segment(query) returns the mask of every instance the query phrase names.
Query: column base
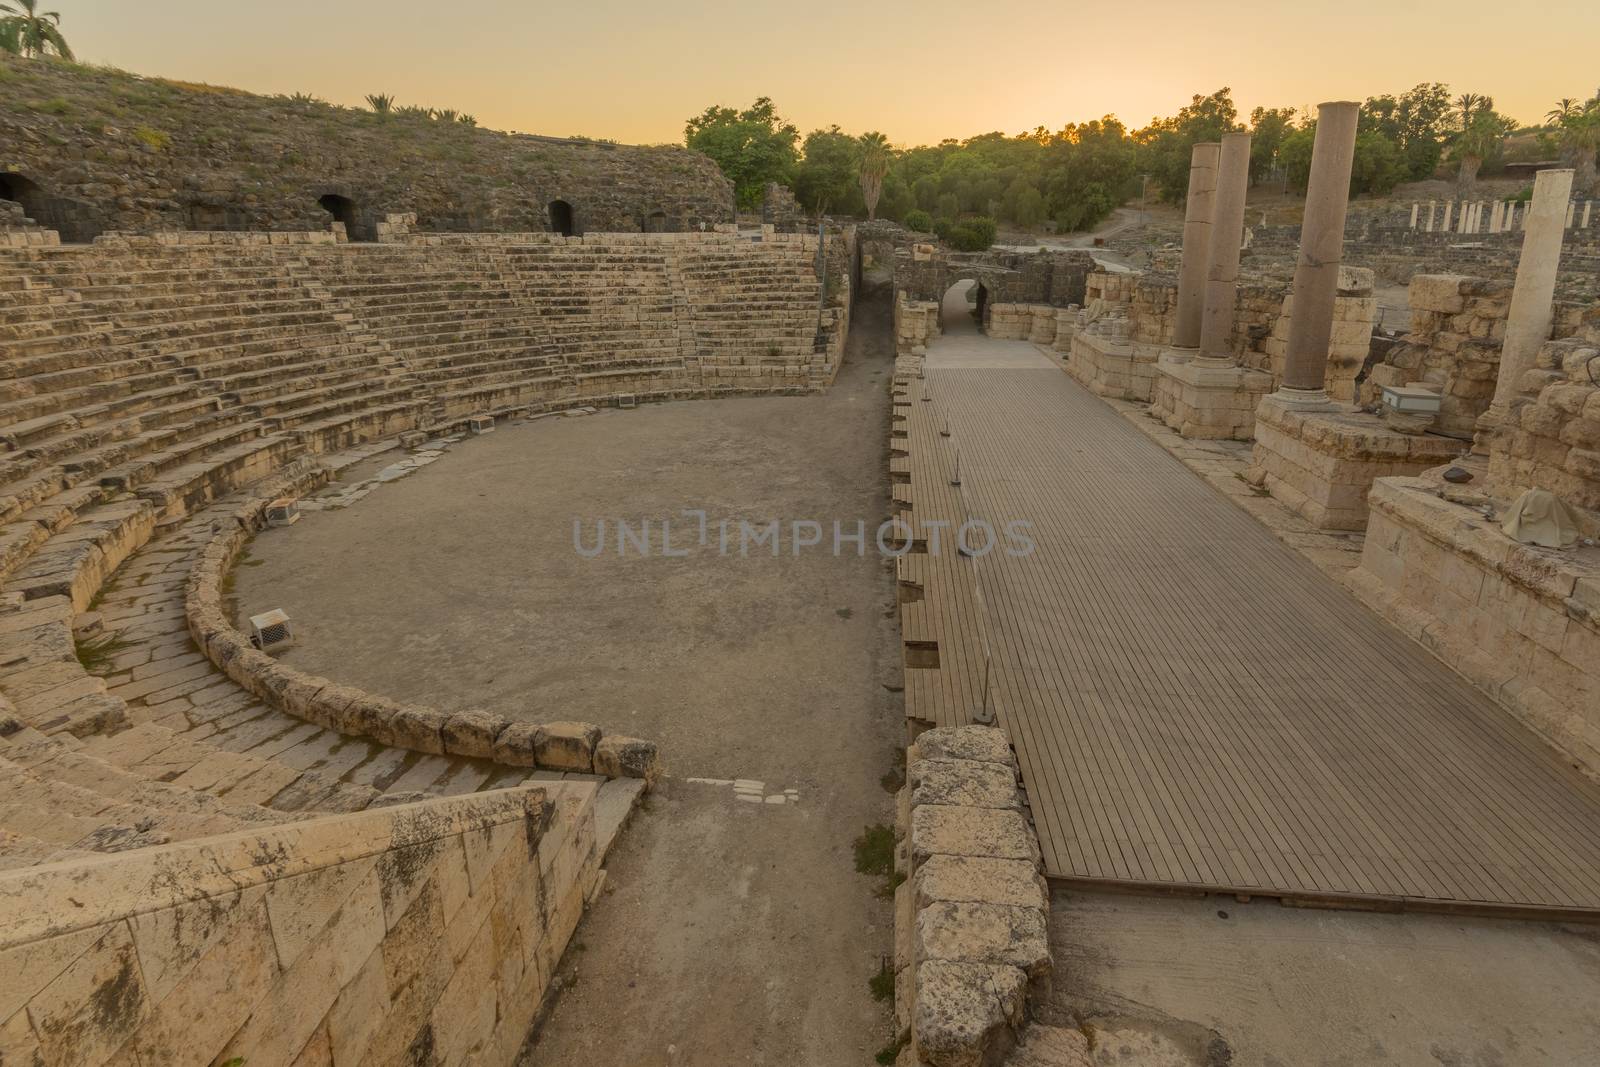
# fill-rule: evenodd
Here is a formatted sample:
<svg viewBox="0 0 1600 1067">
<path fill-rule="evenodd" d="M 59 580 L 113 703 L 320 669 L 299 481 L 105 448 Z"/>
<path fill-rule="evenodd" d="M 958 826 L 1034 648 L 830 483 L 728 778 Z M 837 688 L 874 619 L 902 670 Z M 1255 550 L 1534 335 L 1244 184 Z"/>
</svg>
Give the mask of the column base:
<svg viewBox="0 0 1600 1067">
<path fill-rule="evenodd" d="M 1120 399 L 1148 402 L 1151 398 L 1155 375 L 1156 351 L 1129 341 L 1121 341 L 1079 330 L 1073 337 L 1066 364 L 1067 372 L 1097 395 Z"/>
<path fill-rule="evenodd" d="M 1451 461 L 1463 450 L 1463 441 L 1427 434 L 1403 433 L 1376 416 L 1326 403 L 1323 409 L 1307 409 L 1282 399 L 1283 390 L 1263 398 L 1255 414 L 1255 446 L 1249 479 L 1315 526 L 1323 529 L 1364 530 L 1368 519 L 1367 495 L 1377 478 L 1415 474 Z"/>
<path fill-rule="evenodd" d="M 1334 411 L 1334 405 L 1325 388 L 1313 389 L 1300 389 L 1281 386 L 1271 397 L 1287 408 L 1300 411 Z"/>
<path fill-rule="evenodd" d="M 1266 372 L 1242 367 L 1230 360 L 1196 358 L 1183 350 L 1163 351 L 1156 364 L 1151 413 L 1186 438 L 1249 440 L 1253 438 L 1256 406 L 1272 387 L 1271 375 Z"/>
</svg>

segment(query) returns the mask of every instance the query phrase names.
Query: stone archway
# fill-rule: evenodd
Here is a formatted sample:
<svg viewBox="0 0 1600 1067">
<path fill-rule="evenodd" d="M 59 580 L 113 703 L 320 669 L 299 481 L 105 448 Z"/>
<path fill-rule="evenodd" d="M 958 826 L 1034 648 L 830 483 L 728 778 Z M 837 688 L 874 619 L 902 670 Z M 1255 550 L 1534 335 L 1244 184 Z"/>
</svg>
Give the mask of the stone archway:
<svg viewBox="0 0 1600 1067">
<path fill-rule="evenodd" d="M 551 231 L 566 236 L 574 236 L 576 232 L 573 207 L 566 200 L 556 199 L 549 202 L 548 211 Z"/>
<path fill-rule="evenodd" d="M 344 195 L 330 192 L 319 197 L 318 203 L 334 220 L 344 225 L 347 239 L 351 241 L 368 241 L 374 238 L 367 230 L 354 200 Z"/>
<path fill-rule="evenodd" d="M 956 280 L 947 287 L 940 299 L 941 330 L 946 335 L 976 334 L 985 332 L 986 317 L 990 294 L 988 287 L 980 280 L 969 275 Z"/>
<path fill-rule="evenodd" d="M 26 216 L 43 228 L 57 231 L 62 242 L 91 242 L 101 232 L 101 223 L 97 214 L 84 202 L 53 196 L 35 181 L 16 171 L 0 171 L 0 198 L 20 204 Z"/>
<path fill-rule="evenodd" d="M 662 211 L 655 211 L 646 216 L 641 225 L 641 231 L 648 233 L 660 233 L 667 232 L 669 228 L 668 216 Z"/>
</svg>

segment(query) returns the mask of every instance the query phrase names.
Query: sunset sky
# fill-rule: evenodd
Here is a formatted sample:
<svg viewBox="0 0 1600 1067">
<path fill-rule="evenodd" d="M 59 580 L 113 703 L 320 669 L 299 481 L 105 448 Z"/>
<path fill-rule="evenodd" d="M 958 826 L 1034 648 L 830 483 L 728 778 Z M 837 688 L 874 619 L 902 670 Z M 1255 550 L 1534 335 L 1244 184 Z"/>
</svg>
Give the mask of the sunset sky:
<svg viewBox="0 0 1600 1067">
<path fill-rule="evenodd" d="M 914 0 L 785 2 L 586 0 L 578 2 L 387 0 L 48 0 L 80 58 L 141 73 L 234 86 L 264 93 L 307 91 L 337 104 L 360 105 L 366 93 L 387 92 L 408 103 L 472 112 L 483 126 L 556 135 L 580 134 L 643 143 L 682 141 L 684 120 L 713 102 L 740 107 L 765 94 L 803 131 L 837 123 L 849 132 L 880 129 L 896 144 L 909 145 L 997 130 L 1011 133 L 1114 113 L 1132 127 L 1173 112 L 1193 94 L 1231 85 L 1242 115 L 1255 105 L 1304 107 L 1328 99 L 1359 99 L 1433 80 L 1494 97 L 1498 109 L 1524 122 L 1537 122 L 1559 97 L 1594 94 L 1593 42 L 1600 39 L 1600 3 L 1565 0 L 1521 8 L 1475 0 L 1444 5 L 1395 0 L 1318 4 L 1251 1 L 1208 5 L 1186 2 L 1099 3 Z"/>
</svg>

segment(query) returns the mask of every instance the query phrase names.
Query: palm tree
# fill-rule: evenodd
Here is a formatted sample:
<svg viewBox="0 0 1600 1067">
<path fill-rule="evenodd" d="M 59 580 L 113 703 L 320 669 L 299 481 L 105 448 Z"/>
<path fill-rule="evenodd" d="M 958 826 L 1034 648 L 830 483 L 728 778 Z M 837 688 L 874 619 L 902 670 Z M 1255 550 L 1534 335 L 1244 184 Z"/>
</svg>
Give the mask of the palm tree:
<svg viewBox="0 0 1600 1067">
<path fill-rule="evenodd" d="M 1480 105 L 1480 109 L 1473 114 L 1455 142 L 1455 152 L 1459 160 L 1458 183 L 1463 195 L 1470 189 L 1485 159 L 1495 155 L 1499 149 L 1506 133 L 1506 120 L 1499 116 L 1487 105 Z"/>
<path fill-rule="evenodd" d="M 384 114 L 390 113 L 393 109 L 394 97 L 388 94 L 380 93 L 366 95 L 366 101 L 375 113 Z"/>
<path fill-rule="evenodd" d="M 1569 117 L 1578 113 L 1582 110 L 1580 102 L 1574 98 L 1562 98 L 1558 103 L 1557 107 L 1548 112 L 1545 117 L 1547 122 L 1552 125 L 1560 125 Z"/>
<path fill-rule="evenodd" d="M 0 21 L 0 53 L 15 55 L 20 55 L 21 51 L 20 30 L 16 24 L 9 20 Z"/>
<path fill-rule="evenodd" d="M 1480 112 L 1492 109 L 1493 103 L 1492 98 L 1474 93 L 1468 92 L 1461 95 L 1456 99 L 1455 105 L 1463 132 L 1471 126 L 1473 118 Z"/>
<path fill-rule="evenodd" d="M 60 16 L 58 12 L 37 12 L 37 0 L 12 0 L 0 5 L 0 13 L 5 16 L 0 22 L 5 28 L 0 37 L 7 41 L 14 41 L 20 54 L 30 58 L 44 56 L 52 52 L 66 60 L 73 60 L 73 54 L 59 30 Z"/>
<path fill-rule="evenodd" d="M 890 165 L 890 148 L 886 137 L 877 131 L 861 136 L 862 154 L 859 181 L 868 213 L 869 221 L 875 219 L 875 211 L 881 195 L 883 183 Z"/>
<path fill-rule="evenodd" d="M 1557 121 L 1560 128 L 1559 140 L 1563 161 L 1573 166 L 1575 171 L 1574 189 L 1585 193 L 1593 189 L 1596 182 L 1596 153 L 1600 148 L 1600 95 L 1580 107 L 1574 106 Z"/>
</svg>

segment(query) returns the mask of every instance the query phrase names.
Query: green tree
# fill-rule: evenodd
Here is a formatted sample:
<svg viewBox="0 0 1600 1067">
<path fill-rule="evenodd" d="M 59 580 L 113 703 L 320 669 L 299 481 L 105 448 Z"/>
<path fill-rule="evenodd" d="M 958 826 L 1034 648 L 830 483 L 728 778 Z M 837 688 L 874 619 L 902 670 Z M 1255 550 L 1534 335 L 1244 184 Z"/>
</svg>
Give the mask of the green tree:
<svg viewBox="0 0 1600 1067">
<path fill-rule="evenodd" d="M 859 182 L 869 221 L 875 219 L 878 205 L 891 161 L 892 153 L 886 137 L 879 132 L 869 132 L 860 138 L 861 152 Z"/>
<path fill-rule="evenodd" d="M 1251 144 L 1250 183 L 1255 184 L 1268 178 L 1278 166 L 1278 153 L 1284 140 L 1294 129 L 1296 108 L 1270 108 L 1256 107 L 1251 114 Z"/>
<path fill-rule="evenodd" d="M 1111 115 L 1084 123 L 1067 125 L 1043 150 L 1042 185 L 1048 215 L 1064 230 L 1085 230 L 1103 220 L 1134 191 L 1133 185 L 1139 166 L 1139 148 L 1120 121 Z M 1183 173 L 1186 187 L 1187 164 Z"/>
<path fill-rule="evenodd" d="M 373 111 L 378 114 L 391 114 L 394 109 L 395 99 L 391 94 L 379 93 L 377 94 L 368 94 L 365 99 Z"/>
<path fill-rule="evenodd" d="M 37 7 L 38 0 L 12 0 L 0 4 L 0 41 L 8 43 L 3 49 L 31 58 L 46 56 L 52 53 L 63 59 L 72 60 L 74 55 L 59 29 L 61 17 L 58 12 L 38 12 Z"/>
<path fill-rule="evenodd" d="M 1279 164 L 1283 169 L 1289 186 L 1304 193 L 1308 185 L 1316 126 L 1315 120 L 1310 120 L 1286 136 L 1280 147 L 1278 155 Z"/>
<path fill-rule="evenodd" d="M 1354 150 L 1351 184 L 1351 193 L 1366 193 L 1379 196 L 1389 194 L 1407 175 L 1406 163 L 1402 151 L 1395 142 L 1375 131 L 1358 132 Z"/>
<path fill-rule="evenodd" d="M 863 212 L 865 207 L 859 183 L 862 147 L 858 139 L 834 126 L 827 130 L 816 130 L 806 136 L 803 145 L 803 157 L 794 169 L 793 186 L 798 201 L 807 209 L 819 215 L 826 213 L 854 214 Z"/>
<path fill-rule="evenodd" d="M 1238 128 L 1237 111 L 1227 86 L 1207 96 L 1196 95 L 1176 116 L 1153 120 L 1150 125 L 1134 135 L 1144 152 L 1143 169 L 1157 181 L 1162 199 L 1170 203 L 1182 203 L 1187 196 L 1187 185 L 1193 145 L 1198 142 L 1219 140 L 1222 134 Z"/>
<path fill-rule="evenodd" d="M 1574 184 L 1577 191 L 1584 194 L 1592 193 L 1596 186 L 1596 154 L 1600 147 L 1600 94 L 1583 103 L 1565 98 L 1547 117 L 1552 119 L 1557 127 L 1557 139 L 1563 160 L 1575 169 Z"/>
<path fill-rule="evenodd" d="M 1459 113 L 1464 126 L 1453 142 L 1453 154 L 1458 163 L 1457 181 L 1463 195 L 1470 189 L 1483 165 L 1498 158 L 1502 151 L 1505 136 L 1516 126 L 1515 122 L 1494 112 L 1491 98 L 1465 94 L 1460 99 Z M 1474 98 L 1477 104 L 1471 107 L 1463 106 Z"/>
<path fill-rule="evenodd" d="M 737 202 L 741 208 L 750 209 L 758 205 L 769 182 L 787 184 L 791 181 L 797 158 L 798 129 L 780 119 L 770 98 L 761 97 L 749 108 L 741 111 L 719 106 L 708 107 L 702 114 L 687 120 L 685 138 L 686 146 L 711 158 L 734 185 Z"/>
</svg>

